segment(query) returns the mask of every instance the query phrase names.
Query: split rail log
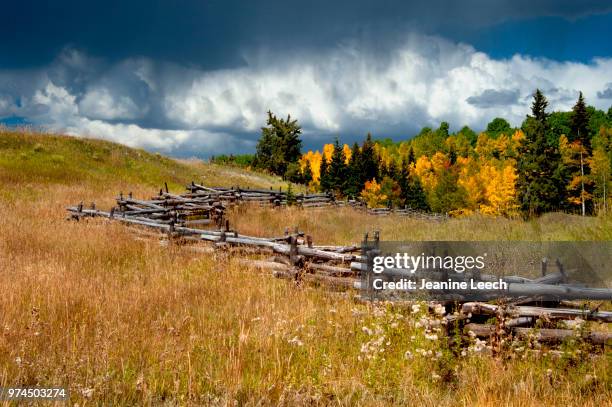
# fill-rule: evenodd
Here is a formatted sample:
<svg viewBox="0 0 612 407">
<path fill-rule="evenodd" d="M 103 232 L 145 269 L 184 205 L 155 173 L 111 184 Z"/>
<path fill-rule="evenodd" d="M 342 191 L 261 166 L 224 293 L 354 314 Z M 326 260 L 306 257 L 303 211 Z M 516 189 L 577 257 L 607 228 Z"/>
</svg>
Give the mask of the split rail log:
<svg viewBox="0 0 612 407">
<path fill-rule="evenodd" d="M 585 320 L 589 320 L 605 322 L 612 322 L 612 312 L 606 311 L 595 311 L 577 309 L 563 308 L 551 308 L 528 306 L 510 306 L 504 307 L 492 304 L 476 302 L 469 302 L 462 305 L 461 311 L 466 314 L 473 314 L 496 315 L 500 313 L 513 317 L 532 317 L 552 319 L 568 319 L 581 318 Z"/>
<path fill-rule="evenodd" d="M 608 332 L 594 331 L 582 333 L 578 331 L 566 329 L 555 329 L 514 327 L 509 330 L 520 339 L 527 340 L 535 337 L 539 342 L 550 343 L 558 343 L 571 338 L 581 338 L 594 344 L 601 345 L 612 345 L 612 332 Z M 488 338 L 494 335 L 496 331 L 496 325 L 469 323 L 464 326 L 464 333 L 473 332 L 477 337 L 484 338 Z"/>
</svg>

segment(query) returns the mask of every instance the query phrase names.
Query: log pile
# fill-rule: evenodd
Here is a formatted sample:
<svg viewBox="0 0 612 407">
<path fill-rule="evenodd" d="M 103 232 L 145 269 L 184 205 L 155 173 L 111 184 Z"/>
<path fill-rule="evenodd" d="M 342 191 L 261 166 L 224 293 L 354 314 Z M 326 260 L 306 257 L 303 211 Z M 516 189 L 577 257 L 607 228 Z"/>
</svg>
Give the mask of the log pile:
<svg viewBox="0 0 612 407">
<path fill-rule="evenodd" d="M 519 305 L 512 303 L 500 305 L 478 302 L 469 302 L 461 305 L 459 309 L 459 315 L 449 315 L 453 320 L 463 322 L 462 327 L 463 332 L 474 337 L 490 339 L 510 335 L 521 340 L 535 340 L 542 343 L 558 344 L 571 339 L 580 339 L 596 345 L 612 346 L 612 331 L 595 331 L 586 329 L 585 321 L 595 321 L 603 323 L 612 323 L 612 312 L 598 310 L 598 307 L 589 308 L 575 304 L 579 308 L 566 308 Z"/>
</svg>

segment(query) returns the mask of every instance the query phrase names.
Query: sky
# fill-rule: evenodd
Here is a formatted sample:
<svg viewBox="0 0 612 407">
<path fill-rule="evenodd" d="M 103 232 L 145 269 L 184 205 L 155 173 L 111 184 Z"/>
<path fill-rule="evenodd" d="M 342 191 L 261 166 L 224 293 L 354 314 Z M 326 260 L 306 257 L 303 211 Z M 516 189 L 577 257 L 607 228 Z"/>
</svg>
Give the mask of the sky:
<svg viewBox="0 0 612 407">
<path fill-rule="evenodd" d="M 529 111 L 532 93 L 539 87 L 548 98 L 551 110 L 569 110 L 582 90 L 588 104 L 606 110 L 612 105 L 612 1 L 587 0 L 429 0 L 425 1 L 359 0 L 346 1 L 236 0 L 61 1 L 45 2 L 27 0 L 3 5 L 3 22 L 0 26 L 0 121 L 8 125 L 29 124 L 51 131 L 105 139 L 181 157 L 253 152 L 268 110 L 282 116 L 290 115 L 302 124 L 304 148 L 318 148 L 338 136 L 343 143 L 360 142 L 368 131 L 378 138 L 408 139 L 425 126 L 434 127 L 447 120 L 453 131 L 467 125 L 480 132 L 493 117 L 503 117 L 517 127 Z"/>
</svg>

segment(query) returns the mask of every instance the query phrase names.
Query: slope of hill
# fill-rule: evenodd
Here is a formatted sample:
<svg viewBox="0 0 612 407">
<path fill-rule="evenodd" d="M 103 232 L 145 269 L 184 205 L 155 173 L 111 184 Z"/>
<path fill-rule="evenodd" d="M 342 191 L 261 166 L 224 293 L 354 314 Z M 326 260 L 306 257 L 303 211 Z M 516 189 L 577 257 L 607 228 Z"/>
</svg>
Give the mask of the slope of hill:
<svg viewBox="0 0 612 407">
<path fill-rule="evenodd" d="M 198 160 L 176 160 L 160 155 L 106 141 L 92 139 L 0 129 L 0 180 L 5 183 L 71 184 L 91 182 L 103 188 L 107 185 L 120 182 L 158 187 L 167 181 L 171 188 L 183 188 L 188 181 L 205 179 L 210 185 L 244 185 L 254 187 L 277 187 L 286 185 L 280 178 L 242 169 L 206 164 Z"/>
</svg>

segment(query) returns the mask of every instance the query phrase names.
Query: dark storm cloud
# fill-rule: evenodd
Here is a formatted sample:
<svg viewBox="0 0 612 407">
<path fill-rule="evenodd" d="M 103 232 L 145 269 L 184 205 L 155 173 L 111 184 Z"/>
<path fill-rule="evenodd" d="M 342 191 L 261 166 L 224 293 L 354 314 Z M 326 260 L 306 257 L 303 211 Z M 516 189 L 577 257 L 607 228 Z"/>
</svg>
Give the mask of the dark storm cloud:
<svg viewBox="0 0 612 407">
<path fill-rule="evenodd" d="M 503 106 L 515 104 L 519 100 L 520 92 L 517 90 L 503 90 L 488 89 L 476 96 L 471 96 L 466 99 L 468 103 L 474 106 L 484 108 L 496 106 Z"/>
<path fill-rule="evenodd" d="M 608 83 L 605 89 L 597 92 L 597 97 L 601 99 L 612 99 L 612 83 Z"/>
<path fill-rule="evenodd" d="M 144 0 L 130 0 L 84 1 L 80 0 L 44 1 L 25 0 L 3 4 L 3 21 L 0 25 L 0 67 L 34 66 L 48 63 L 67 46 L 114 61 L 141 56 L 209 69 L 243 65 L 242 52 L 256 46 L 265 46 L 276 50 L 326 47 L 345 38 L 373 37 L 380 41 L 392 33 L 410 30 L 453 37 L 459 32 L 496 24 L 503 21 L 544 16 L 557 16 L 569 19 L 612 10 L 610 1 L 547 0 L 534 2 L 529 0 L 463 0 L 376 1 L 372 0 L 333 1 L 312 0 L 308 1 L 287 0 L 259 1 L 225 0 L 171 2 Z"/>
</svg>

